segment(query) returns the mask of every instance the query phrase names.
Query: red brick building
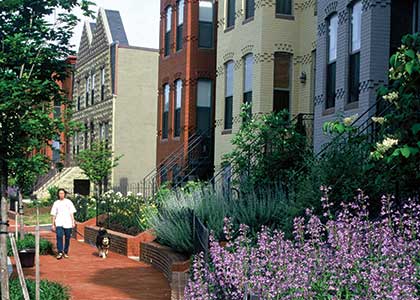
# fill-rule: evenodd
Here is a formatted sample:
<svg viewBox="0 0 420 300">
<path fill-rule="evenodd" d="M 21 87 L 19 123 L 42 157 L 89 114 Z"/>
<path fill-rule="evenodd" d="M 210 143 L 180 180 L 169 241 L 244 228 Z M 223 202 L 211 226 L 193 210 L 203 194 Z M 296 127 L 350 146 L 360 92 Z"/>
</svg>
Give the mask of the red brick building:
<svg viewBox="0 0 420 300">
<path fill-rule="evenodd" d="M 160 45 L 159 72 L 157 156 L 157 174 L 159 181 L 195 178 L 204 179 L 211 175 L 213 167 L 213 137 L 215 82 L 216 74 L 216 47 L 217 1 L 209 0 L 190 1 L 186 0 L 161 0 Z"/>
<path fill-rule="evenodd" d="M 55 168 L 57 163 L 61 163 L 65 166 L 69 165 L 69 160 L 68 156 L 69 152 L 68 145 L 68 141 L 66 136 L 64 132 L 54 141 L 51 141 L 49 146 L 47 146 L 40 150 L 41 153 L 45 155 L 51 160 L 52 164 L 52 168 Z M 76 56 L 69 56 L 66 61 L 69 65 L 68 76 L 64 81 L 58 81 L 57 83 L 62 90 L 65 94 L 66 98 L 71 100 L 73 96 L 73 70 L 76 63 Z M 54 113 L 50 117 L 63 116 L 66 109 L 66 105 L 62 104 L 60 105 L 54 105 Z"/>
</svg>

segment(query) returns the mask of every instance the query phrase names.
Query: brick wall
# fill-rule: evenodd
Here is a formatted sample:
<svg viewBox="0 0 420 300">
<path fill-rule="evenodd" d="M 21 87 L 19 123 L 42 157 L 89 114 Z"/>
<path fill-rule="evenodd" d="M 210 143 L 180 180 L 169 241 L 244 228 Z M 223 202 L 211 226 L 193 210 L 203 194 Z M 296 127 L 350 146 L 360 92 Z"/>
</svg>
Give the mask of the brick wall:
<svg viewBox="0 0 420 300">
<path fill-rule="evenodd" d="M 157 140 L 157 167 L 166 158 L 188 140 L 189 134 L 194 131 L 196 124 L 196 88 L 198 78 L 213 80 L 213 92 L 215 88 L 216 68 L 216 40 L 213 49 L 200 49 L 198 46 L 198 15 L 199 1 L 185 1 L 184 21 L 183 30 L 183 49 L 176 51 L 175 36 L 177 20 L 177 0 L 161 0 L 160 43 L 159 75 L 158 86 L 159 93 L 158 97 Z M 183 83 L 182 93 L 181 114 L 181 130 L 180 137 L 174 137 L 174 122 L 173 109 L 175 102 L 175 80 L 181 79 Z M 163 88 L 163 87 L 166 83 L 170 85 L 170 103 L 169 107 L 168 138 L 162 139 Z M 164 57 L 165 15 L 165 11 L 169 4 L 172 6 L 172 30 L 170 55 Z M 216 36 L 216 23 L 217 17 L 215 16 L 214 20 L 214 36 Z M 215 5 L 215 15 L 217 14 L 217 5 Z M 214 92 L 212 102 L 214 107 Z"/>
<path fill-rule="evenodd" d="M 110 251 L 118 253 L 127 256 L 140 256 L 141 251 L 140 246 L 140 242 L 149 242 L 154 240 L 155 236 L 149 231 L 143 232 L 136 236 L 132 236 L 125 234 L 109 230 L 107 230 L 111 240 Z M 96 237 L 100 227 L 92 226 L 86 226 L 84 232 L 85 242 L 92 245 L 96 245 Z"/>
<path fill-rule="evenodd" d="M 151 264 L 163 273 L 169 282 L 171 289 L 171 300 L 180 300 L 184 299 L 184 291 L 189 275 L 190 261 L 188 256 L 175 252 L 168 247 L 159 244 L 154 242 L 140 244 L 141 252 L 140 259 L 143 261 Z"/>
</svg>

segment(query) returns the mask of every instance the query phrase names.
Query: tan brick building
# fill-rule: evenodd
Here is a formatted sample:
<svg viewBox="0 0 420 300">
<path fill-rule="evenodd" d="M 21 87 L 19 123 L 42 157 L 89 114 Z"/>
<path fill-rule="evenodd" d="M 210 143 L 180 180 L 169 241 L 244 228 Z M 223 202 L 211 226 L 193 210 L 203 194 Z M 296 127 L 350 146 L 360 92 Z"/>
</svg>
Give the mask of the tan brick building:
<svg viewBox="0 0 420 300">
<path fill-rule="evenodd" d="M 100 9 L 95 23 L 86 23 L 83 30 L 76 65 L 74 85 L 74 109 L 73 120 L 84 124 L 86 129 L 75 134 L 71 141 L 71 152 L 74 159 L 81 150 L 88 148 L 95 140 L 106 140 L 116 156 L 122 155 L 118 165 L 113 171 L 110 180 L 111 185 L 122 187 L 139 182 L 149 170 L 153 169 L 156 163 L 156 103 L 158 68 L 158 50 L 133 46 L 129 45 L 119 11 Z"/>
<path fill-rule="evenodd" d="M 242 122 L 239 116 L 241 107 L 244 102 L 252 102 L 252 113 L 266 113 L 274 110 L 289 109 L 292 118 L 303 113 L 313 113 L 314 80 L 316 37 L 316 0 L 219 0 L 218 11 L 218 29 L 216 103 L 215 156 L 215 169 L 220 169 L 222 156 L 232 149 L 230 141 Z"/>
</svg>

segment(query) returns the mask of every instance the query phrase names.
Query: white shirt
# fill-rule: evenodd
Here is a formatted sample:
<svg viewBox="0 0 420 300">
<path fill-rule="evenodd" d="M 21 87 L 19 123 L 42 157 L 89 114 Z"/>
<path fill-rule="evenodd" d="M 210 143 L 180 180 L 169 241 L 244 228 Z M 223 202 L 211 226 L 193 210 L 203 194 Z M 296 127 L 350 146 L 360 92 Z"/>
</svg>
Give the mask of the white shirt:
<svg viewBox="0 0 420 300">
<path fill-rule="evenodd" d="M 72 214 L 76 212 L 76 210 L 71 200 L 65 198 L 65 199 L 61 200 L 57 200 L 55 201 L 51 210 L 51 215 L 56 217 L 55 218 L 55 225 L 58 227 L 68 228 L 72 228 L 73 226 L 72 218 Z"/>
</svg>

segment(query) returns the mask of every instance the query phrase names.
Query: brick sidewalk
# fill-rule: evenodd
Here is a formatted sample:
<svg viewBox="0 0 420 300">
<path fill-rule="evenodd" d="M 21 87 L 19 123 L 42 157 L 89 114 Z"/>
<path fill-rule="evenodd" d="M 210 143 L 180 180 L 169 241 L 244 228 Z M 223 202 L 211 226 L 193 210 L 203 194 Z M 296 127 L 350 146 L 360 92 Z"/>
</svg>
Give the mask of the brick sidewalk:
<svg viewBox="0 0 420 300">
<path fill-rule="evenodd" d="M 124 256 L 112 253 L 104 260 L 97 256 L 97 252 L 95 248 L 84 243 L 76 241 L 72 238 L 70 249 L 70 259 L 57 260 L 52 256 L 41 256 L 41 278 L 59 282 L 69 287 L 73 300 L 170 300 L 170 288 L 168 282 L 162 274 L 151 266 L 147 264 L 134 261 Z M 28 278 L 33 278 L 35 274 L 35 268 L 24 270 Z M 51 233 L 43 233 L 42 236 L 54 241 L 54 235 Z"/>
</svg>

